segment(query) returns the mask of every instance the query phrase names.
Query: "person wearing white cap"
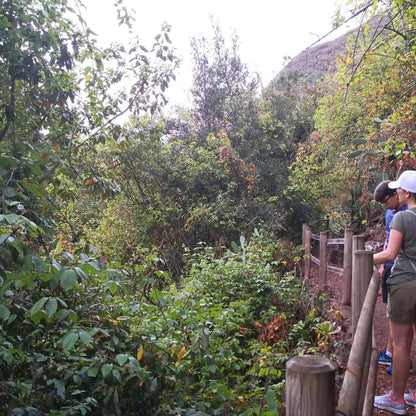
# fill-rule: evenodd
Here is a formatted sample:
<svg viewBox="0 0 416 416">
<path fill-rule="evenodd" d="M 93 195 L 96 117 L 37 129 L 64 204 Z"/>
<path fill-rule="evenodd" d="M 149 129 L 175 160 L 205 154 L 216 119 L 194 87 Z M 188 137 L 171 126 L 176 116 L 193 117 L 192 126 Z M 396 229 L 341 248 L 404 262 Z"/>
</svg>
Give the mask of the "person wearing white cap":
<svg viewBox="0 0 416 416">
<path fill-rule="evenodd" d="M 394 264 L 390 276 L 387 280 L 388 292 L 387 317 L 390 321 L 394 346 L 393 357 L 394 366 L 392 388 L 391 392 L 384 395 L 375 397 L 374 406 L 380 409 L 387 410 L 398 415 L 407 415 L 406 404 L 416 408 L 416 390 L 405 395 L 405 390 L 408 378 L 410 354 L 416 320 L 416 171 L 409 170 L 402 173 L 398 180 L 390 182 L 387 186 L 391 189 L 396 189 L 401 204 L 407 204 L 408 210 L 399 212 L 394 216 L 390 225 L 390 235 L 388 247 L 381 252 L 373 255 L 373 264 L 384 264 L 394 260 Z"/>
</svg>

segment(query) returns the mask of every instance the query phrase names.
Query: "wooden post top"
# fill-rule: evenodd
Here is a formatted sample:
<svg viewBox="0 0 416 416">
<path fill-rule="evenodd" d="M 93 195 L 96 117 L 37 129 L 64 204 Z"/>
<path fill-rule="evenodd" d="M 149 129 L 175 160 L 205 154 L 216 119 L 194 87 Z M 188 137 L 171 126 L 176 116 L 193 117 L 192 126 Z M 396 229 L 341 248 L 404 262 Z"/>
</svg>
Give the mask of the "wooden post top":
<svg viewBox="0 0 416 416">
<path fill-rule="evenodd" d="M 335 371 L 334 365 L 326 358 L 321 356 L 309 355 L 300 355 L 290 359 L 286 364 L 286 368 L 297 372 L 304 373 L 325 373 Z"/>
</svg>

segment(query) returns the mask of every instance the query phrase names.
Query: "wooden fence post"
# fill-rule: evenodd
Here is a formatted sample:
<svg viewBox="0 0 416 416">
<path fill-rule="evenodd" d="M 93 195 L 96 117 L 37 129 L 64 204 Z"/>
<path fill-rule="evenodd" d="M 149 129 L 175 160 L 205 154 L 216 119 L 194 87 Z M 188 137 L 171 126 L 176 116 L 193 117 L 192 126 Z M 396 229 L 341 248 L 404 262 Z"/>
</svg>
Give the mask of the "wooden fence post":
<svg viewBox="0 0 416 416">
<path fill-rule="evenodd" d="M 378 365 L 378 361 L 379 353 L 376 344 L 375 334 L 373 329 L 372 342 L 372 347 L 371 353 L 370 368 L 368 376 L 365 399 L 363 406 L 362 416 L 372 416 L 374 408 L 374 399 L 376 388 L 377 371 Z"/>
<path fill-rule="evenodd" d="M 360 315 L 363 302 L 364 301 L 373 269 L 373 265 L 372 252 L 361 250 L 355 250 L 353 256 L 352 293 L 351 322 L 352 320 L 352 335 L 354 336 L 356 328 Z M 354 238 L 360 236 L 354 236 Z"/>
<path fill-rule="evenodd" d="M 303 224 L 302 233 L 303 244 L 304 250 L 304 276 L 305 280 L 310 278 L 311 263 L 311 247 L 312 231 L 308 224 Z"/>
<path fill-rule="evenodd" d="M 323 291 L 326 286 L 327 282 L 327 267 L 328 263 L 327 256 L 327 243 L 329 232 L 330 231 L 321 231 L 320 234 L 320 274 L 319 289 Z"/>
<path fill-rule="evenodd" d="M 289 360 L 286 365 L 286 389 L 285 393 L 286 403 L 286 416 L 333 416 L 335 413 L 335 368 L 327 358 L 319 356 L 309 355 L 297 356 Z"/>
<path fill-rule="evenodd" d="M 362 383 L 367 383 L 369 393 L 371 393 L 371 385 L 370 381 L 363 371 L 368 349 L 371 344 L 372 336 L 373 318 L 380 282 L 378 271 L 374 271 L 371 276 L 370 284 L 367 291 L 357 326 L 356 333 L 351 349 L 348 361 L 347 367 L 339 397 L 336 416 L 363 416 L 360 400 Z M 367 261 L 372 264 L 372 253 L 368 251 L 366 252 Z"/>
<path fill-rule="evenodd" d="M 353 228 L 346 228 L 344 232 L 344 246 L 343 269 L 343 279 L 342 296 L 341 305 L 351 305 L 351 298 L 352 276 L 352 265 L 353 233 Z"/>
</svg>

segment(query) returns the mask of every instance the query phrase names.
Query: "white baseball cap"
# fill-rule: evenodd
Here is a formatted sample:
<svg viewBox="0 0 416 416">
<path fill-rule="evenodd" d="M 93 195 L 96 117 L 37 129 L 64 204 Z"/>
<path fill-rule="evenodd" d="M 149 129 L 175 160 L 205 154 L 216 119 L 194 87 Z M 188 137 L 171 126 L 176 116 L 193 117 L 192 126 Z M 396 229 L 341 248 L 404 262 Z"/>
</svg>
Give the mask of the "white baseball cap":
<svg viewBox="0 0 416 416">
<path fill-rule="evenodd" d="M 398 179 L 399 180 L 393 181 L 388 183 L 388 187 L 391 189 L 403 188 L 401 189 L 414 193 L 416 193 L 416 171 L 414 170 L 407 170 L 402 173 Z"/>
</svg>

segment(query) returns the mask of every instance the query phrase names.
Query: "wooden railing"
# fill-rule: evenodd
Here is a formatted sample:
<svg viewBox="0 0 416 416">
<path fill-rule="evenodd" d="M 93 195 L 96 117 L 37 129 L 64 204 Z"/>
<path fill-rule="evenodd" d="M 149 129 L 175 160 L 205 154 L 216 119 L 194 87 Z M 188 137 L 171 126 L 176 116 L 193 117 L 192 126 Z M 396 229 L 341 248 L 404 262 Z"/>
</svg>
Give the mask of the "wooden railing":
<svg viewBox="0 0 416 416">
<path fill-rule="evenodd" d="M 297 356 L 288 361 L 286 368 L 286 416 L 369 416 L 373 414 L 373 404 L 377 371 L 377 360 L 378 356 L 373 329 L 373 318 L 380 281 L 379 273 L 374 270 L 372 252 L 361 249 L 364 245 L 364 236 L 352 236 L 351 250 L 351 276 L 350 293 L 344 293 L 344 288 L 349 285 L 343 284 L 343 301 L 349 298 L 352 302 L 351 309 L 351 318 L 353 341 L 337 404 L 335 398 L 335 368 L 328 358 L 310 355 Z M 349 266 L 345 253 L 348 249 L 345 243 L 349 237 L 344 237 L 344 258 L 343 278 L 348 277 L 344 270 Z M 310 244 L 307 227 L 304 226 L 303 235 L 306 256 L 307 245 Z M 320 233 L 320 244 L 328 245 L 328 240 L 323 239 Z M 322 267 L 322 254 L 320 249 L 320 270 Z M 305 278 L 307 269 L 305 266 Z"/>
<path fill-rule="evenodd" d="M 343 276 L 342 298 L 341 301 L 342 305 L 351 305 L 352 283 L 352 253 L 356 250 L 363 250 L 365 247 L 365 235 L 353 235 L 353 228 L 345 228 L 343 238 L 329 238 L 329 230 L 323 231 L 318 235 L 311 232 L 313 231 L 308 224 L 303 224 L 302 233 L 302 243 L 304 250 L 304 278 L 309 280 L 312 262 L 319 266 L 319 289 L 324 291 L 327 284 L 327 275 L 328 271 Z M 332 245 L 343 245 L 343 267 L 341 268 L 328 264 L 328 248 Z M 312 240 L 319 241 L 319 258 L 315 257 L 312 253 Z"/>
</svg>

